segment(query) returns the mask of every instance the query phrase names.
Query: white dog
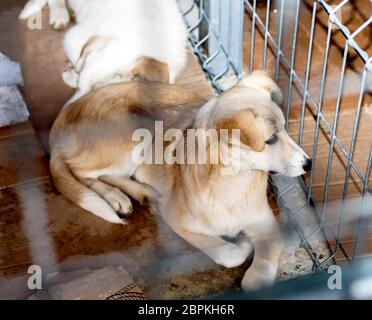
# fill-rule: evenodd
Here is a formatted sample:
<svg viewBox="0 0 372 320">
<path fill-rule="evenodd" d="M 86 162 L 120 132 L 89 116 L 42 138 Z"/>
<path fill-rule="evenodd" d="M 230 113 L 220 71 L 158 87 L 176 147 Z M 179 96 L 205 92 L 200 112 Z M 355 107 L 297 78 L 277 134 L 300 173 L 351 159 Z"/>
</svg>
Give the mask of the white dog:
<svg viewBox="0 0 372 320">
<path fill-rule="evenodd" d="M 126 223 L 120 218 L 129 216 L 132 211 L 131 197 L 141 203 L 149 202 L 154 204 L 166 223 L 180 236 L 204 252 L 217 263 L 227 267 L 236 267 L 244 262 L 254 249 L 254 259 L 243 280 L 243 288 L 251 289 L 272 283 L 275 279 L 282 247 L 280 226 L 274 217 L 267 198 L 267 180 L 269 171 L 291 176 L 302 175 L 311 168 L 311 161 L 305 153 L 289 136 L 284 128 L 285 119 L 278 105 L 282 100 L 282 93 L 273 80 L 263 71 L 255 71 L 238 85 L 207 103 L 191 92 L 179 86 L 151 81 L 133 81 L 104 87 L 94 91 L 62 110 L 53 126 L 50 137 L 51 161 L 51 172 L 57 189 L 72 202 L 106 220 L 115 223 Z M 134 162 L 133 156 L 138 145 L 132 135 L 139 129 L 155 133 L 155 120 L 163 120 L 165 133 L 169 128 L 181 130 L 181 137 L 188 137 L 187 129 L 207 131 L 213 129 L 219 132 L 238 129 L 241 136 L 227 140 L 210 140 L 205 144 L 197 142 L 198 150 L 210 150 L 218 146 L 222 153 L 218 159 L 237 157 L 241 165 L 235 175 L 225 175 L 224 170 L 229 168 L 233 162 L 201 163 L 146 164 Z M 147 149 L 156 150 L 156 139 L 150 139 Z M 238 146 L 240 152 L 227 152 L 232 145 Z M 185 146 L 184 140 L 179 139 L 176 146 Z"/>
<path fill-rule="evenodd" d="M 66 2 L 76 18 L 76 25 L 67 32 L 64 42 L 64 50 L 72 66 L 63 75 L 64 82 L 72 87 L 77 88 L 77 92 L 70 102 L 74 101 L 94 89 L 112 83 L 122 82 L 130 79 L 129 73 L 138 58 L 145 56 L 167 64 L 169 69 L 169 81 L 173 83 L 186 64 L 186 58 L 187 32 L 175 0 L 67 0 L 30 0 L 19 17 L 25 19 L 39 11 L 48 3 L 50 8 L 50 23 L 56 28 L 68 25 L 70 18 Z"/>
</svg>

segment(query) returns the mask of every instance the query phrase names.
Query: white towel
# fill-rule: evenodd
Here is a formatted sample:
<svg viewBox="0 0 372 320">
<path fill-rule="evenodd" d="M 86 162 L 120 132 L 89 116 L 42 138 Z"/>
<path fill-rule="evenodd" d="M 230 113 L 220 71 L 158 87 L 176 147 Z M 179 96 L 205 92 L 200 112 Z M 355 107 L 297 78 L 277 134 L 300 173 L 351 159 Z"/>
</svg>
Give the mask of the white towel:
<svg viewBox="0 0 372 320">
<path fill-rule="evenodd" d="M 12 61 L 0 52 L 0 127 L 2 127 L 21 122 L 27 121 L 29 117 L 29 113 L 26 105 L 18 89 L 17 85 L 23 85 L 23 79 L 20 66 L 18 63 Z"/>
</svg>

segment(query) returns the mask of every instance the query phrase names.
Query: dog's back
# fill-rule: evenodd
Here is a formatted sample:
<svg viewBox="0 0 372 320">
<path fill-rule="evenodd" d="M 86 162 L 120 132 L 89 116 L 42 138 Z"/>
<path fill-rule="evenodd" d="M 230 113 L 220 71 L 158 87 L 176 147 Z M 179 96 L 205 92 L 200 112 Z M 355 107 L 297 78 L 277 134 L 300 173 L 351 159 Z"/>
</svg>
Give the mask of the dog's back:
<svg viewBox="0 0 372 320">
<path fill-rule="evenodd" d="M 196 95 L 179 86 L 143 80 L 108 86 L 94 91 L 63 109 L 55 122 L 51 131 L 50 139 L 51 159 L 50 164 L 52 177 L 58 190 L 68 199 L 85 209 L 108 221 L 115 223 L 123 223 L 115 212 L 99 195 L 82 183 L 87 178 L 95 178 L 116 168 L 123 175 L 131 176 L 136 169 L 131 150 L 135 147 L 136 143 L 132 139 L 133 132 L 137 129 L 144 129 L 154 132 L 154 120 L 164 120 L 165 126 L 183 129 L 191 125 L 196 112 L 205 101 Z"/>
<path fill-rule="evenodd" d="M 84 94 L 96 87 L 106 83 L 121 82 L 130 71 L 136 59 L 142 56 L 147 56 L 166 63 L 169 67 L 169 81 L 173 83 L 186 64 L 186 57 L 187 33 L 175 0 L 125 0 L 110 0 L 106 1 L 96 0 L 89 0 L 77 13 L 77 25 L 67 32 L 64 43 L 64 49 L 74 68 L 81 57 L 85 45 L 95 38 L 97 46 L 91 44 L 92 50 L 90 50 L 89 58 L 85 60 L 83 69 L 78 71 L 80 79 L 78 83 L 78 89 Z M 115 75 L 116 79 L 112 80 Z"/>
</svg>

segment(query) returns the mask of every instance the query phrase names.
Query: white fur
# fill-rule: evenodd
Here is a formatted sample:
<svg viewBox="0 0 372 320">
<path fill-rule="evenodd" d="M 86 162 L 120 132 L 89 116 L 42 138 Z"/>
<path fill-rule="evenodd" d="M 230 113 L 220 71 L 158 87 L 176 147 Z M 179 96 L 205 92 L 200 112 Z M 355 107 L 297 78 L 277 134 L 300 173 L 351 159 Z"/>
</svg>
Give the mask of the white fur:
<svg viewBox="0 0 372 320">
<path fill-rule="evenodd" d="M 98 35 L 105 38 L 107 43 L 91 53 L 87 59 L 79 77 L 77 94 L 72 101 L 89 92 L 92 88 L 115 82 L 121 81 L 131 71 L 136 60 L 142 56 L 147 56 L 169 64 L 170 82 L 174 82 L 177 76 L 183 68 L 186 62 L 186 49 L 187 37 L 186 30 L 177 6 L 174 0 L 108 0 L 104 1 L 98 0 L 90 0 L 76 12 L 77 25 L 66 34 L 64 45 L 65 51 L 71 63 L 75 66 L 83 47 L 90 38 Z"/>
<path fill-rule="evenodd" d="M 66 6 L 66 4 L 65 0 L 49 0 L 49 5 L 51 9 L 51 10 L 49 18 L 49 24 L 53 26 L 56 29 L 60 29 L 65 28 L 69 24 L 70 18 L 68 10 Z M 50 4 L 53 3 L 53 6 Z"/>
<path fill-rule="evenodd" d="M 121 219 L 110 205 L 97 194 L 93 192 L 85 193 L 80 201 L 78 205 L 82 208 L 93 213 L 97 216 L 105 220 L 115 224 L 125 224 L 125 221 Z"/>
<path fill-rule="evenodd" d="M 136 60 L 144 55 L 168 64 L 170 82 L 173 83 L 186 64 L 186 58 L 187 32 L 175 0 L 68 0 L 68 5 L 74 13 L 76 18 L 76 25 L 67 32 L 64 41 L 64 50 L 73 67 L 63 74 L 63 78 L 66 84 L 77 89 L 76 95 L 67 103 L 73 102 L 93 89 L 109 84 L 128 80 L 128 74 L 132 70 Z M 66 14 L 67 10 L 65 0 L 49 0 L 50 11 L 50 22 L 56 27 L 61 27 L 69 18 Z M 102 41 L 92 51 L 84 62 L 82 70 L 74 73 L 75 68 L 84 47 L 91 38 L 98 36 Z M 48 1 L 42 0 L 30 0 L 21 14 L 20 18 L 26 18 L 41 9 Z"/>
<path fill-rule="evenodd" d="M 239 266 L 244 263 L 253 250 L 253 245 L 249 242 L 246 241 L 239 244 L 234 244 L 227 242 L 220 246 L 215 248 L 214 259 L 215 262 L 227 268 L 231 268 Z M 213 253 L 210 254 L 213 256 Z"/>
<path fill-rule="evenodd" d="M 248 269 L 245 274 L 241 284 L 244 291 L 248 291 L 261 289 L 262 287 L 266 287 L 272 285 L 275 281 L 277 274 L 277 267 L 270 261 L 263 259 L 258 263 L 258 267 L 253 266 L 253 267 Z"/>
<path fill-rule="evenodd" d="M 19 18 L 22 19 L 27 19 L 33 15 L 41 11 L 43 7 L 47 4 L 48 1 L 46 0 L 30 0 L 26 5 L 20 14 Z"/>
<path fill-rule="evenodd" d="M 61 135 L 51 148 L 65 156 L 72 147 L 69 143 L 70 134 L 74 135 L 74 148 L 82 152 L 81 158 L 77 155 L 68 159 L 69 164 L 81 168 L 74 171 L 75 176 L 82 180 L 95 180 L 91 189 L 97 192 L 97 198 L 87 198 L 90 193 L 86 191 L 80 206 L 109 221 L 116 220 L 113 209 L 124 208 L 124 214 L 131 210 L 126 206 L 131 202 L 99 183 L 104 182 L 126 193 L 132 189 L 114 181 L 124 177 L 146 188 L 152 188 L 156 197 L 149 197 L 162 217 L 174 231 L 190 243 L 204 252 L 217 263 L 227 267 L 235 267 L 243 263 L 252 252 L 254 244 L 254 258 L 250 269 L 246 272 L 242 284 L 245 289 L 257 288 L 272 283 L 277 275 L 279 259 L 283 246 L 280 227 L 273 214 L 267 199 L 267 171 L 274 170 L 282 174 L 297 175 L 304 173 L 304 165 L 308 158 L 302 149 L 291 140 L 284 128 L 284 116 L 276 103 L 280 103 L 282 95 L 275 82 L 262 72 L 254 72 L 238 86 L 213 99 L 198 110 L 192 125 L 196 129 L 208 129 L 217 127 L 221 120 L 246 116 L 251 122 L 244 125 L 236 124 L 248 134 L 253 134 L 247 125 L 254 126 L 254 138 L 261 143 L 257 147 L 240 139 L 240 170 L 234 175 L 223 175 L 217 170 L 210 172 L 213 168 L 203 165 L 181 165 L 177 168 L 167 165 L 152 165 L 140 164 L 133 160 L 134 144 L 123 144 L 121 141 L 133 141 L 133 131 L 141 124 L 148 129 L 153 125 L 138 121 L 127 113 L 120 120 L 120 125 L 126 128 L 127 132 L 121 131 L 122 138 L 113 147 L 112 152 L 121 155 L 103 169 L 87 171 L 80 159 L 87 159 L 100 149 L 84 150 L 84 143 L 79 148 L 75 145 L 77 140 L 83 142 L 86 137 L 83 130 L 65 130 L 67 136 Z M 111 205 L 110 210 L 98 210 L 98 194 Z M 114 127 L 111 119 L 100 118 L 100 123 L 107 121 L 105 128 L 117 131 Z M 119 97 L 117 91 L 112 91 L 113 95 L 108 94 L 105 103 L 109 104 L 112 97 Z M 88 99 L 95 103 L 95 96 L 93 92 Z M 109 87 L 102 90 L 108 93 L 114 88 Z M 97 142 L 104 143 L 104 134 L 101 141 L 97 136 Z M 279 136 L 270 142 L 274 133 Z M 69 107 L 61 112 L 69 113 Z"/>
<path fill-rule="evenodd" d="M 44 6 L 48 3 L 50 10 L 49 22 L 55 29 L 59 29 L 64 28 L 69 24 L 70 18 L 66 3 L 66 0 L 30 0 L 22 11 L 20 15 L 20 19 L 27 19 L 33 15 L 41 11 Z"/>
<path fill-rule="evenodd" d="M 90 37 L 97 35 L 113 39 L 110 46 L 118 51 L 107 53 L 105 49 L 101 56 L 109 68 L 113 68 L 112 73 L 117 70 L 114 63 L 108 59 L 114 59 L 121 68 L 131 68 L 135 60 L 142 56 L 148 56 L 167 63 L 170 67 L 171 79 L 175 78 L 184 65 L 186 57 L 186 46 L 187 36 L 183 21 L 177 6 L 174 0 L 88 0 L 84 6 L 76 12 L 77 25 L 68 32 L 65 39 L 65 50 L 72 63 L 76 62 L 80 54 L 82 47 Z"/>
<path fill-rule="evenodd" d="M 272 171 L 288 176 L 293 177 L 299 176 L 305 173 L 303 166 L 307 163 L 309 158 L 302 148 L 297 145 L 284 129 L 285 120 L 282 112 L 278 105 L 282 102 L 283 98 L 281 91 L 277 85 L 261 71 L 257 71 L 240 81 L 242 85 L 248 89 L 244 92 L 244 98 L 247 102 L 245 106 L 251 108 L 259 116 L 258 123 L 263 130 L 272 133 L 276 130 L 270 122 L 262 119 L 276 119 L 275 121 L 277 126 L 276 131 L 278 142 L 272 145 L 267 145 L 264 151 L 260 152 L 242 150 L 241 155 L 244 159 L 242 163 L 246 165 L 247 168 L 255 170 Z M 248 101 L 255 101 L 255 106 L 250 106 Z M 238 105 L 233 108 L 239 109 Z M 271 138 L 268 135 L 265 139 Z"/>
</svg>

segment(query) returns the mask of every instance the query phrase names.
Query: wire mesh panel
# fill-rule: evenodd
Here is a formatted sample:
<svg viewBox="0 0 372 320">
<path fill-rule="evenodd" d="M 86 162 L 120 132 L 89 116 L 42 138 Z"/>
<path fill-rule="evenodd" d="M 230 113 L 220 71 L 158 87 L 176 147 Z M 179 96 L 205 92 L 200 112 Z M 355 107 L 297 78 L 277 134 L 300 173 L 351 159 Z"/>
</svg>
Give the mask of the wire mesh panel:
<svg viewBox="0 0 372 320">
<path fill-rule="evenodd" d="M 368 0 L 318 1 L 308 0 L 269 0 L 265 1 L 251 0 L 178 0 L 189 30 L 189 39 L 205 73 L 218 93 L 237 83 L 244 74 L 259 68 L 265 68 L 273 72 L 286 98 L 282 107 L 286 118 L 286 128 L 290 134 L 313 158 L 312 169 L 309 175 L 296 180 L 286 180 L 286 185 L 279 190 L 278 197 L 279 202 L 286 196 L 290 196 L 296 186 L 300 184 L 306 193 L 306 199 L 298 208 L 287 210 L 288 221 L 296 226 L 296 220 L 307 212 L 308 207 L 314 208 L 317 214 L 317 224 L 305 230 L 297 225 L 296 229 L 301 239 L 301 244 L 308 252 L 317 268 L 325 266 L 331 261 L 339 262 L 372 253 L 372 239 L 367 238 L 370 233 L 368 219 L 372 212 L 371 164 L 372 160 L 372 14 L 372 3 Z M 320 234 L 326 237 L 329 247 L 329 254 L 318 255 L 310 240 Z"/>
</svg>

